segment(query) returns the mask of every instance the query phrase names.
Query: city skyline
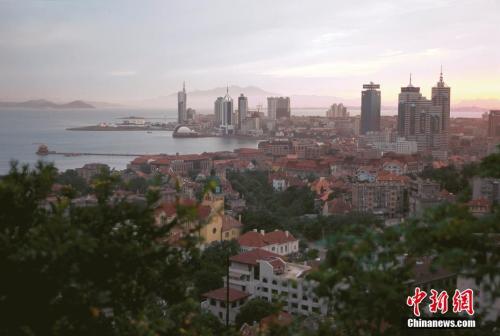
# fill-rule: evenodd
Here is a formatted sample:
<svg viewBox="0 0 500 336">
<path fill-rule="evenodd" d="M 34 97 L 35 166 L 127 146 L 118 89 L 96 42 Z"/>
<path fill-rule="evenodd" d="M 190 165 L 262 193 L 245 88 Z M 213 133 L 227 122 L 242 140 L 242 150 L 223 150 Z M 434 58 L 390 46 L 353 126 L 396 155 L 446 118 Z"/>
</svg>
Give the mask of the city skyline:
<svg viewBox="0 0 500 336">
<path fill-rule="evenodd" d="M 500 73 L 500 50 L 494 33 L 499 3 L 487 0 L 474 2 L 444 0 L 439 1 L 422 1 L 411 6 L 387 1 L 375 3 L 360 1 L 353 4 L 320 1 L 305 5 L 294 2 L 274 3 L 264 11 L 261 3 L 217 2 L 208 4 L 182 3 L 150 3 L 146 6 L 126 2 L 119 6 L 112 2 L 104 4 L 99 2 L 29 1 L 22 3 L 7 1 L 0 4 L 0 26 L 2 33 L 0 70 L 4 74 L 0 80 L 0 100 L 22 100 L 36 98 L 60 100 L 100 100 L 121 103 L 167 95 L 177 91 L 184 79 L 193 90 L 224 86 L 227 82 L 242 86 L 255 86 L 284 95 L 326 95 L 349 99 L 359 97 L 359 86 L 372 80 L 383 86 L 382 104 L 394 104 L 397 100 L 397 93 L 411 71 L 419 87 L 431 87 L 436 81 L 441 63 L 447 80 L 454 88 L 454 103 L 477 99 L 500 99 L 500 85 L 496 79 Z M 222 8 L 228 10 L 228 22 L 222 25 L 209 14 Z M 223 45 L 227 53 L 219 53 Z"/>
</svg>

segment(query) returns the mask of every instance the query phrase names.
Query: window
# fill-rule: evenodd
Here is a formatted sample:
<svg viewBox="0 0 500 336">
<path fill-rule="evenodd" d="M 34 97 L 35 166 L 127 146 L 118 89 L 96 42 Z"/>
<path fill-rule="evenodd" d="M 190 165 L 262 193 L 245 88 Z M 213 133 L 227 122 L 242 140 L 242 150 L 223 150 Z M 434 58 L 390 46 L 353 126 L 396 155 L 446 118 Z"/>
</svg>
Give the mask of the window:
<svg viewBox="0 0 500 336">
<path fill-rule="evenodd" d="M 217 230 L 216 228 L 213 228 L 212 233 L 215 234 L 216 234 Z"/>
<path fill-rule="evenodd" d="M 268 282 L 267 278 L 263 278 L 262 281 L 262 282 L 267 283 Z"/>
<path fill-rule="evenodd" d="M 223 313 L 221 312 L 219 312 L 219 318 L 222 319 L 223 319 Z"/>
<path fill-rule="evenodd" d="M 278 292 L 278 290 L 274 289 L 272 289 L 272 294 L 277 294 Z"/>
<path fill-rule="evenodd" d="M 233 308 L 235 308 L 237 306 L 237 302 L 236 301 L 232 303 L 231 306 Z"/>
<path fill-rule="evenodd" d="M 306 310 L 308 310 L 308 306 L 306 305 L 301 305 L 301 309 L 304 310 L 308 311 Z"/>
<path fill-rule="evenodd" d="M 225 232 L 225 237 L 228 238 L 229 236 L 229 232 Z"/>
<path fill-rule="evenodd" d="M 290 305 L 294 308 L 298 308 L 298 304 L 297 303 L 293 303 Z"/>
<path fill-rule="evenodd" d="M 297 294 L 296 293 L 292 293 L 292 298 L 296 299 L 297 298 Z"/>
<path fill-rule="evenodd" d="M 275 285 L 277 285 L 277 281 L 276 280 L 272 280 L 272 284 Z"/>
<path fill-rule="evenodd" d="M 214 299 L 210 299 L 210 305 L 215 306 L 216 305 L 216 301 Z"/>
<path fill-rule="evenodd" d="M 268 288 L 267 287 L 263 287 L 261 288 L 262 292 L 268 293 L 266 292 L 268 292 Z"/>
</svg>

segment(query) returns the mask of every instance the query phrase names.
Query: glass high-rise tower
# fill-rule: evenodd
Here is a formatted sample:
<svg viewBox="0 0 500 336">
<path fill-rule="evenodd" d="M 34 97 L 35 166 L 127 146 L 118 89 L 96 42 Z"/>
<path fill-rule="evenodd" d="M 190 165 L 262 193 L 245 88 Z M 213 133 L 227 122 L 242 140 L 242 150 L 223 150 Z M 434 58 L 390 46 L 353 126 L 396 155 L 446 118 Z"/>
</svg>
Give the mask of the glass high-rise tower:
<svg viewBox="0 0 500 336">
<path fill-rule="evenodd" d="M 364 84 L 362 89 L 366 89 L 361 92 L 361 111 L 360 130 L 360 134 L 366 134 L 367 132 L 371 132 L 380 131 L 381 98 L 380 85 L 370 82 L 370 84 Z"/>
</svg>

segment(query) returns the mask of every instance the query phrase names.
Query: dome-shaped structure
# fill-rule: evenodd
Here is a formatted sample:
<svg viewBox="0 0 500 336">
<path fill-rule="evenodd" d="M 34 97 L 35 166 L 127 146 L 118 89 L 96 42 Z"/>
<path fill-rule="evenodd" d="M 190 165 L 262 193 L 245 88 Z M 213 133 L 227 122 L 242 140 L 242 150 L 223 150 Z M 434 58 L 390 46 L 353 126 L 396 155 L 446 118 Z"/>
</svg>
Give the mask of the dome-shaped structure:
<svg viewBox="0 0 500 336">
<path fill-rule="evenodd" d="M 175 129 L 173 133 L 173 137 L 196 137 L 198 136 L 198 132 L 195 131 L 184 125 L 178 125 Z"/>
<path fill-rule="evenodd" d="M 183 126 L 179 127 L 176 131 L 177 133 L 184 134 L 189 134 L 193 132 L 189 127 L 185 126 Z"/>
</svg>

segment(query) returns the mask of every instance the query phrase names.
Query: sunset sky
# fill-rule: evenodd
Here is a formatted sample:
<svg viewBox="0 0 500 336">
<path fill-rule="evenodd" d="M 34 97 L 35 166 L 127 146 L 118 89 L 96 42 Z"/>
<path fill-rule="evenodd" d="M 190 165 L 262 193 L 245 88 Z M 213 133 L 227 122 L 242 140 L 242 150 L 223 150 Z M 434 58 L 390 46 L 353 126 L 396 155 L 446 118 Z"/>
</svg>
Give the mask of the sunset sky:
<svg viewBox="0 0 500 336">
<path fill-rule="evenodd" d="M 431 86 L 438 80 L 440 65 L 444 66 L 445 80 L 452 88 L 453 102 L 471 99 L 500 99 L 500 0 L 466 0 L 290 1 L 147 1 L 61 0 L 41 1 L 0 1 L 0 100 L 15 100 L 45 98 L 59 100 L 81 99 L 125 102 L 169 94 L 178 90 L 185 79 L 190 89 L 208 89 L 229 84 L 244 86 L 252 85 L 283 94 L 313 94 L 352 98 L 358 97 L 363 83 L 373 81 L 381 84 L 384 104 L 394 103 L 401 85 L 406 85 L 411 71 L 414 84 L 422 87 L 424 94 L 429 96 Z"/>
</svg>

